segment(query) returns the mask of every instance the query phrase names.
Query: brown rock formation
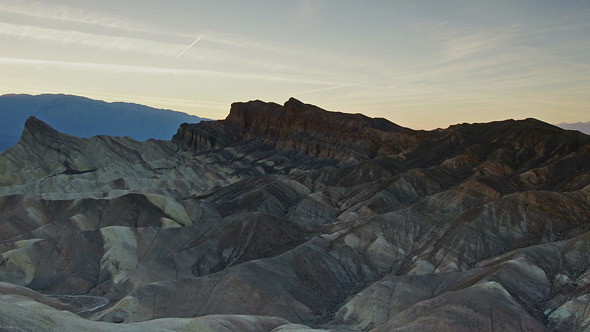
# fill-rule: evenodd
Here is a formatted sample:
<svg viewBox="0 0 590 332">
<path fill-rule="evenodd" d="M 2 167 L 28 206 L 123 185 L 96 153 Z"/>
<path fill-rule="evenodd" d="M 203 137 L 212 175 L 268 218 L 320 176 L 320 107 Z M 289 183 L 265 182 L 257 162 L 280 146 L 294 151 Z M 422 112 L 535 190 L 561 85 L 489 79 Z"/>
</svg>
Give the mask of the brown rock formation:
<svg viewBox="0 0 590 332">
<path fill-rule="evenodd" d="M 226 120 L 182 125 L 171 142 L 155 141 L 141 143 L 123 138 L 97 137 L 85 140 L 59 133 L 37 120 L 30 118 L 20 143 L 0 156 L 0 165 L 4 170 L 0 190 L 0 281 L 20 286 L 2 293 L 0 324 L 59 330 L 66 324 L 101 330 L 122 329 L 180 330 L 194 328 L 288 331 L 294 329 L 373 330 L 587 330 L 590 274 L 590 137 L 578 132 L 566 131 L 533 119 L 457 125 L 432 131 L 414 131 L 381 119 L 371 119 L 359 114 L 334 113 L 291 99 L 283 105 L 258 101 L 233 104 Z M 73 311 L 90 320 L 57 311 L 51 307 Z M 42 317 L 53 317 L 52 326 Z"/>
<path fill-rule="evenodd" d="M 400 152 L 415 140 L 413 131 L 394 124 L 384 119 L 373 119 L 360 114 L 352 114 L 329 112 L 313 105 L 305 104 L 291 97 L 283 106 L 272 103 L 265 103 L 258 100 L 245 103 L 234 103 L 227 118 L 222 121 L 203 123 L 199 125 L 184 126 L 172 140 L 182 147 L 199 151 L 217 146 L 225 146 L 229 143 L 250 139 L 259 139 L 270 143 L 276 148 L 282 150 L 294 150 L 300 153 L 325 159 L 336 159 L 344 161 L 349 159 L 365 160 L 377 157 L 382 146 L 387 142 L 387 150 Z"/>
</svg>

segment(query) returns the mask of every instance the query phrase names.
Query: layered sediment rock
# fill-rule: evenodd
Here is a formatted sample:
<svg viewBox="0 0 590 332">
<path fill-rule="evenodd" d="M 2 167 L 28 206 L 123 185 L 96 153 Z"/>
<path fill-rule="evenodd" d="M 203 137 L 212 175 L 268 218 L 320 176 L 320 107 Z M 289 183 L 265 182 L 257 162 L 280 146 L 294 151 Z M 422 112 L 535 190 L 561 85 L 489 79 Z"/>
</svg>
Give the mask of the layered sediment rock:
<svg viewBox="0 0 590 332">
<path fill-rule="evenodd" d="M 293 99 L 282 105 L 257 101 L 233 104 L 226 120 L 182 125 L 171 141 L 136 142 L 129 139 L 102 137 L 80 139 L 59 133 L 37 120 L 30 119 L 18 145 L 0 156 L 0 165 L 5 166 L 0 189 L 0 280 L 21 287 L 2 296 L 15 305 L 0 313 L 2 324 L 37 326 L 44 323 L 18 312 L 41 312 L 43 317 L 56 317 L 49 330 L 58 330 L 65 322 L 92 329 L 139 328 L 170 330 L 197 328 L 283 331 L 296 329 L 371 330 L 581 330 L 588 328 L 585 313 L 590 272 L 590 137 L 532 119 L 458 125 L 432 131 L 414 131 L 381 119 L 371 119 L 362 115 L 329 112 Z M 56 311 L 67 309 L 91 320 Z"/>
</svg>

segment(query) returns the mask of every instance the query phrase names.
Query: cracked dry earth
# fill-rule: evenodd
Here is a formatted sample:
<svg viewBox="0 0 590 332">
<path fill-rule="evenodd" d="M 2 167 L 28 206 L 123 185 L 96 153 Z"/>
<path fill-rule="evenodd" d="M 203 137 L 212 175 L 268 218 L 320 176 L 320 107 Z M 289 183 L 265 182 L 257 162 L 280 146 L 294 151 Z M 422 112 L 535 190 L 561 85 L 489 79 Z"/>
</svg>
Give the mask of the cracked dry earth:
<svg viewBox="0 0 590 332">
<path fill-rule="evenodd" d="M 100 136 L 84 139 L 62 134 L 33 117 L 28 120 L 19 143 L 0 156 L 0 329 L 14 331 L 265 331 L 481 331 L 587 331 L 590 324 L 590 137 L 578 132 L 563 130 L 534 119 L 458 125 L 432 131 L 413 131 L 385 120 L 328 111 L 291 99 L 283 105 L 258 101 L 233 104 L 226 120 L 182 125 L 171 141 L 136 142 L 128 138 Z"/>
</svg>

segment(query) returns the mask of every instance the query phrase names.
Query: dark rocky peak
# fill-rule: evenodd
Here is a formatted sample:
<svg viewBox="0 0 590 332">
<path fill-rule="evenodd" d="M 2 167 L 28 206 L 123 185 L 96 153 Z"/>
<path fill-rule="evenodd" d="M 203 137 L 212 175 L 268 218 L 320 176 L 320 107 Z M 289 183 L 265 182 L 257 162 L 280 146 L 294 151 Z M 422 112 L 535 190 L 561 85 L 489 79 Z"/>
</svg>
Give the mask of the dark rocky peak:
<svg viewBox="0 0 590 332">
<path fill-rule="evenodd" d="M 427 138 L 420 141 L 415 148 L 404 154 L 406 168 L 423 168 L 441 165 L 462 176 L 471 176 L 475 174 L 490 179 L 500 180 L 502 189 L 508 192 L 527 186 L 542 189 L 556 190 L 572 183 L 577 183 L 574 187 L 581 188 L 589 183 L 583 173 L 587 171 L 581 166 L 590 163 L 590 136 L 577 132 L 564 130 L 536 119 L 527 119 L 523 120 L 509 120 L 486 123 L 464 124 L 453 125 L 446 129 L 440 129 L 428 133 Z"/>
<path fill-rule="evenodd" d="M 59 132 L 44 122 L 33 116 L 30 116 L 25 123 L 25 130 L 29 130 L 28 131 L 36 134 L 49 135 L 57 135 Z"/>
<path fill-rule="evenodd" d="M 319 122 L 323 122 L 329 125 L 336 125 L 341 129 L 356 130 L 365 128 L 389 132 L 408 132 L 412 130 L 402 127 L 383 118 L 371 118 L 361 114 L 355 114 L 327 111 L 314 105 L 304 103 L 294 98 L 291 98 L 283 105 L 286 113 L 308 116 L 315 119 Z"/>
<path fill-rule="evenodd" d="M 283 110 L 283 106 L 273 103 L 266 103 L 260 100 L 232 103 L 229 116 L 222 122 L 224 126 L 230 126 L 234 130 L 243 133 L 249 130 L 258 131 L 262 130 L 265 126 L 267 129 L 270 125 L 269 121 L 279 119 Z"/>
<path fill-rule="evenodd" d="M 499 137 L 509 133 L 517 133 L 522 134 L 537 135 L 541 133 L 555 133 L 560 134 L 565 133 L 565 130 L 539 120 L 532 118 L 526 118 L 528 119 L 518 120 L 511 119 L 484 123 L 466 123 L 451 125 L 447 130 L 450 132 L 459 132 L 468 137 L 472 138 L 480 136 L 483 133 L 492 133 Z"/>
<path fill-rule="evenodd" d="M 328 111 L 311 104 L 306 104 L 294 98 L 290 98 L 283 106 L 273 103 L 266 103 L 259 100 L 242 103 L 233 103 L 226 121 L 231 124 L 246 132 L 282 135 L 288 135 L 299 131 L 316 132 L 320 131 L 331 132 L 352 132 L 362 129 L 372 129 L 390 132 L 411 130 L 397 125 L 385 119 L 379 118 L 373 119 L 361 114 L 352 114 Z M 276 129 L 281 129 L 281 133 L 275 133 Z"/>
<path fill-rule="evenodd" d="M 25 123 L 24 129 L 20 139 L 21 143 L 44 145 L 48 145 L 55 141 L 59 137 L 60 133 L 49 125 L 35 117 L 31 115 Z"/>
<path fill-rule="evenodd" d="M 525 149 L 535 151 L 535 154 L 548 155 L 564 155 L 577 150 L 586 145 L 590 144 L 590 136 L 574 131 L 568 131 L 536 119 L 530 118 L 522 120 L 508 120 L 485 123 L 465 124 L 454 125 L 445 130 L 444 134 L 457 144 L 484 144 L 491 148 L 503 148 L 512 149 L 517 151 Z"/>
<path fill-rule="evenodd" d="M 574 166 L 586 161 L 590 147 L 590 136 L 577 132 L 567 131 L 535 119 L 497 121 L 488 123 L 460 124 L 432 131 L 416 131 L 398 126 L 388 120 L 370 118 L 360 114 L 350 114 L 328 111 L 292 98 L 283 105 L 263 102 L 259 100 L 232 104 L 230 113 L 226 120 L 181 126 L 173 141 L 183 150 L 201 152 L 229 146 L 247 140 L 259 140 L 279 151 L 291 151 L 325 160 L 330 159 L 347 164 L 382 158 L 392 158 L 403 169 L 436 167 L 442 165 L 454 171 L 460 179 L 476 173 L 483 175 L 509 176 L 534 168 L 546 167 L 557 159 L 569 156 L 568 162 Z M 552 178 L 561 179 L 557 173 Z"/>
<path fill-rule="evenodd" d="M 351 114 L 327 111 L 316 106 L 304 103 L 291 97 L 283 106 L 275 103 L 266 103 L 259 100 L 233 103 L 228 116 L 225 120 L 191 125 L 183 125 L 173 139 L 181 149 L 202 151 L 249 139 L 260 139 L 273 144 L 279 149 L 292 150 L 312 156 L 328 159 L 349 160 L 366 160 L 376 156 L 386 141 L 398 140 L 386 150 L 392 153 L 399 153 L 415 140 L 406 138 L 414 135 L 414 131 L 397 125 L 385 119 L 373 119 L 360 114 Z"/>
<path fill-rule="evenodd" d="M 172 138 L 172 142 L 177 145 L 179 150 L 190 151 L 195 151 L 199 152 L 211 150 L 218 148 L 225 147 L 236 141 L 236 140 L 232 134 L 226 130 L 224 126 L 220 125 L 220 121 L 210 121 L 212 122 L 190 123 L 192 124 L 186 123 L 181 124 L 176 134 Z"/>
<path fill-rule="evenodd" d="M 292 97 L 287 101 L 285 102 L 284 107 L 286 112 L 290 113 L 294 113 L 296 114 L 301 113 L 307 110 L 314 109 L 319 109 L 318 107 L 308 104 L 306 104 Z"/>
</svg>

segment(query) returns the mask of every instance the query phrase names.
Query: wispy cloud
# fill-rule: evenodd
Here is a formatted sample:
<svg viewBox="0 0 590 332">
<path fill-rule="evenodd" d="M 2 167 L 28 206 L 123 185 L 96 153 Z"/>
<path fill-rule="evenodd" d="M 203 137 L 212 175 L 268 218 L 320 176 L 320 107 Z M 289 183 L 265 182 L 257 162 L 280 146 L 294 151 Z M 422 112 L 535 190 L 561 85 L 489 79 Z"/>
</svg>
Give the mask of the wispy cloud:
<svg viewBox="0 0 590 332">
<path fill-rule="evenodd" d="M 340 89 L 350 87 L 357 86 L 357 84 L 342 84 L 338 85 L 332 86 L 322 88 L 312 89 L 294 92 L 289 95 L 296 96 L 314 93 L 323 92 L 327 91 Z"/>
<path fill-rule="evenodd" d="M 498 25 L 478 23 L 471 24 L 447 21 L 430 21 L 414 27 L 431 41 L 432 53 L 420 63 L 390 70 L 391 76 L 401 83 L 397 91 L 410 98 L 415 94 L 411 90 L 427 92 L 423 97 L 434 103 L 446 100 L 451 96 L 463 97 L 472 96 L 485 100 L 489 99 L 489 95 L 504 96 L 517 92 L 534 91 L 539 94 L 550 89 L 565 89 L 587 82 L 590 71 L 588 64 L 588 57 L 582 58 L 583 51 L 590 51 L 590 42 L 577 40 L 573 44 L 571 39 L 561 40 L 555 37 L 564 31 L 575 30 L 585 26 L 589 27 L 590 23 L 579 22 L 579 18 L 570 22 L 566 19 L 533 26 L 525 23 Z M 540 42 L 534 38 L 555 38 L 551 43 Z"/>
<path fill-rule="evenodd" d="M 369 61 L 365 58 L 304 44 L 270 40 L 248 35 L 218 31 L 208 31 L 206 36 L 201 36 L 187 47 L 187 41 L 195 36 L 182 31 L 176 31 L 173 26 L 158 27 L 149 22 L 138 20 L 140 16 L 126 16 L 89 10 L 76 7 L 39 1 L 21 0 L 4 0 L 0 6 L 0 13 L 31 18 L 40 18 L 44 20 L 27 19 L 21 22 L 14 18 L 5 22 L 0 22 L 0 35 L 53 43 L 60 47 L 66 46 L 92 48 L 100 50 L 127 52 L 140 52 L 147 55 L 173 58 L 182 58 L 183 62 L 191 67 L 206 68 L 212 64 L 216 67 L 231 70 L 249 70 L 268 73 L 269 77 L 284 77 L 291 76 L 300 77 L 299 81 L 305 81 L 304 77 L 312 77 L 307 81 L 333 81 L 339 83 L 343 81 L 360 81 L 359 76 L 379 75 L 385 65 L 375 58 Z M 304 0 L 301 4 L 301 14 L 306 19 L 315 15 L 317 8 L 310 2 Z M 207 41 L 207 47 L 201 47 L 199 52 L 187 52 L 198 42 Z M 363 75 L 352 74 L 359 71 L 359 67 L 363 67 Z M 38 45 L 41 50 L 47 45 Z"/>
<path fill-rule="evenodd" d="M 172 58 L 182 57 L 192 61 L 198 61 L 199 65 L 215 63 L 225 63 L 230 64 L 234 67 L 248 67 L 259 71 L 281 73 L 289 75 L 317 77 L 322 77 L 326 80 L 337 80 L 346 67 L 339 67 L 339 72 L 325 67 L 329 64 L 333 66 L 338 65 L 338 56 L 333 56 L 315 61 L 315 55 L 306 61 L 302 54 L 308 54 L 313 52 L 277 45 L 268 46 L 256 49 L 253 41 L 248 41 L 247 36 L 241 39 L 236 35 L 230 38 L 226 35 L 217 33 L 202 34 L 188 46 L 179 43 L 185 38 L 165 38 L 161 42 L 145 37 L 128 37 L 109 34 L 103 34 L 96 30 L 91 33 L 71 30 L 5 22 L 0 22 L 0 34 L 11 38 L 15 38 L 54 43 L 61 47 L 66 46 L 92 48 L 109 51 L 134 52 Z M 202 47 L 198 53 L 187 53 L 187 51 L 197 43 L 203 40 L 207 41 L 208 47 Z M 261 61 L 260 53 L 276 52 L 280 56 L 266 57 Z M 247 52 L 236 52 L 236 48 L 251 49 Z M 45 47 L 41 44 L 37 46 L 41 49 Z M 349 65 L 358 64 L 354 62 Z"/>
<path fill-rule="evenodd" d="M 180 45 L 133 38 L 107 36 L 96 34 L 92 34 L 75 31 L 47 28 L 29 25 L 25 25 L 0 22 L 0 35 L 12 37 L 23 38 L 41 41 L 54 42 L 62 45 L 73 45 L 111 50 L 130 51 L 138 51 L 158 55 L 174 55 L 177 51 Z"/>
<path fill-rule="evenodd" d="M 439 62 L 449 62 L 471 58 L 487 52 L 494 52 L 501 53 L 504 47 L 513 42 L 516 35 L 522 29 L 521 25 L 514 24 L 506 26 L 490 26 L 460 23 L 448 21 L 436 21 L 427 23 L 418 27 L 418 29 L 427 34 L 434 45 L 438 45 L 440 54 L 440 58 Z"/>
<path fill-rule="evenodd" d="M 590 10 L 579 10 L 583 5 L 562 4 L 559 12 L 551 12 L 549 6 L 534 4 L 475 4 L 466 10 L 471 16 L 452 10 L 419 9 L 384 3 L 383 7 L 395 8 L 381 16 L 357 11 L 352 7 L 343 5 L 336 14 L 326 11 L 327 5 L 305 0 L 290 3 L 280 20 L 270 20 L 273 31 L 262 29 L 267 16 L 248 15 L 247 9 L 225 11 L 227 4 L 198 7 L 181 2 L 166 4 L 166 17 L 153 8 L 138 11 L 120 6 L 113 7 L 111 1 L 91 6 L 83 2 L 16 0 L 0 0 L 0 42 L 8 44 L 0 59 L 5 85 L 34 86 L 53 86 L 55 69 L 44 71 L 40 68 L 62 69 L 64 84 L 69 91 L 80 86 L 79 77 L 93 77 L 93 73 L 112 73 L 124 83 L 144 80 L 149 75 L 168 75 L 151 81 L 166 82 L 164 88 L 150 84 L 113 84 L 103 90 L 118 93 L 143 94 L 163 95 L 165 89 L 173 96 L 186 98 L 185 104 L 191 107 L 197 105 L 189 98 L 242 98 L 305 95 L 321 106 L 356 111 L 399 109 L 412 110 L 488 110 L 493 107 L 515 110 L 527 108 L 526 104 L 547 107 L 571 102 L 573 107 L 583 108 L 580 103 L 588 101 L 588 89 L 590 42 L 587 37 L 590 26 Z M 155 98 L 154 102 L 178 105 L 184 101 Z M 198 97 L 192 87 L 204 81 L 213 83 L 201 86 Z M 236 88 L 230 93 L 220 92 L 219 86 Z M 97 88 L 89 83 L 83 87 L 89 90 Z M 217 78 L 209 80 L 191 79 L 194 77 Z M 95 75 L 108 81 L 110 75 Z M 207 32 L 197 38 L 194 31 Z M 41 82 L 44 76 L 51 76 L 46 83 Z M 466 9 L 457 2 L 457 10 Z M 200 51 L 191 51 L 197 44 Z"/>
<path fill-rule="evenodd" d="M 338 82 L 303 77 L 287 76 L 269 75 L 261 73 L 235 72 L 228 72 L 208 70 L 190 69 L 182 69 L 131 65 L 102 63 L 81 62 L 32 59 L 14 58 L 0 57 L 0 65 L 47 66 L 64 69 L 130 74 L 167 75 L 214 77 L 256 81 L 263 81 L 293 83 L 311 84 L 316 85 L 334 85 Z"/>
<path fill-rule="evenodd" d="M 170 40 L 174 40 L 174 44 L 179 45 L 180 41 L 194 36 L 185 32 L 172 30 L 168 28 L 154 27 L 153 23 L 140 21 L 129 17 L 85 10 L 75 7 L 38 1 L 22 0 L 3 0 L 0 6 L 0 13 L 15 14 L 52 20 L 119 30 L 123 32 L 136 33 L 140 32 L 144 38 L 135 38 L 121 37 L 129 41 L 133 39 L 156 39 L 161 41 L 166 37 Z M 219 32 L 210 32 L 206 38 L 207 42 L 219 46 L 225 45 L 233 48 L 237 47 L 245 49 L 255 50 L 257 54 L 264 53 L 282 57 L 281 61 L 305 60 L 309 62 L 327 59 L 331 60 L 324 63 L 324 67 L 328 65 L 344 68 L 354 67 L 367 60 L 350 56 L 345 56 L 333 51 L 301 45 L 285 44 L 251 37 L 239 34 Z M 316 9 L 312 4 L 305 1 L 302 4 L 302 13 L 306 18 L 314 14 Z M 82 36 L 99 36 L 102 30 L 94 30 L 92 34 L 80 32 Z M 78 40 L 75 36 L 62 38 L 72 43 Z M 71 33 L 75 35 L 77 31 L 75 26 L 70 25 Z M 36 38 L 40 39 L 43 34 L 39 33 Z M 54 31 L 53 36 L 58 29 L 52 26 Z M 105 41 L 100 41 L 92 45 L 103 43 Z M 169 53 L 166 51 L 158 51 L 158 53 Z M 117 36 L 126 36 L 118 32 Z M 172 53 L 179 52 L 173 49 Z M 273 64 L 276 68 L 279 64 Z"/>
<path fill-rule="evenodd" d="M 87 24 L 132 31 L 140 31 L 146 29 L 147 26 L 139 22 L 133 21 L 126 17 L 122 17 L 106 13 L 92 12 L 69 6 L 48 3 L 39 1 L 17 0 L 3 0 L 0 9 L 0 13 L 18 14 L 21 15 L 46 19 L 64 21 L 75 23 Z"/>
<path fill-rule="evenodd" d="M 125 95 L 109 93 L 110 94 L 98 93 L 93 93 L 93 97 L 109 101 L 117 101 L 119 100 L 129 102 L 136 102 L 144 104 L 152 104 L 162 105 L 168 108 L 178 107 L 203 108 L 219 110 L 225 110 L 229 109 L 230 104 L 205 100 L 176 98 L 172 98 L 160 96 L 132 95 Z"/>
<path fill-rule="evenodd" d="M 4 36 L 12 38 L 52 43 L 56 44 L 60 47 L 67 46 L 91 48 L 100 50 L 128 52 L 130 51 L 172 58 L 176 56 L 182 51 L 186 51 L 188 48 L 181 44 L 172 42 L 156 41 L 148 39 L 118 36 L 59 29 L 30 25 L 10 23 L 0 21 L 0 36 Z M 190 59 L 208 63 L 230 61 L 237 63 L 243 63 L 255 68 L 264 68 L 268 70 L 274 70 L 278 65 L 274 63 L 247 59 L 243 57 L 237 57 L 223 50 L 207 48 L 202 48 L 199 54 L 188 54 L 184 55 Z M 210 42 L 213 40 L 202 35 L 199 39 L 204 38 Z M 42 50 L 47 45 L 39 44 L 38 47 Z"/>
</svg>

